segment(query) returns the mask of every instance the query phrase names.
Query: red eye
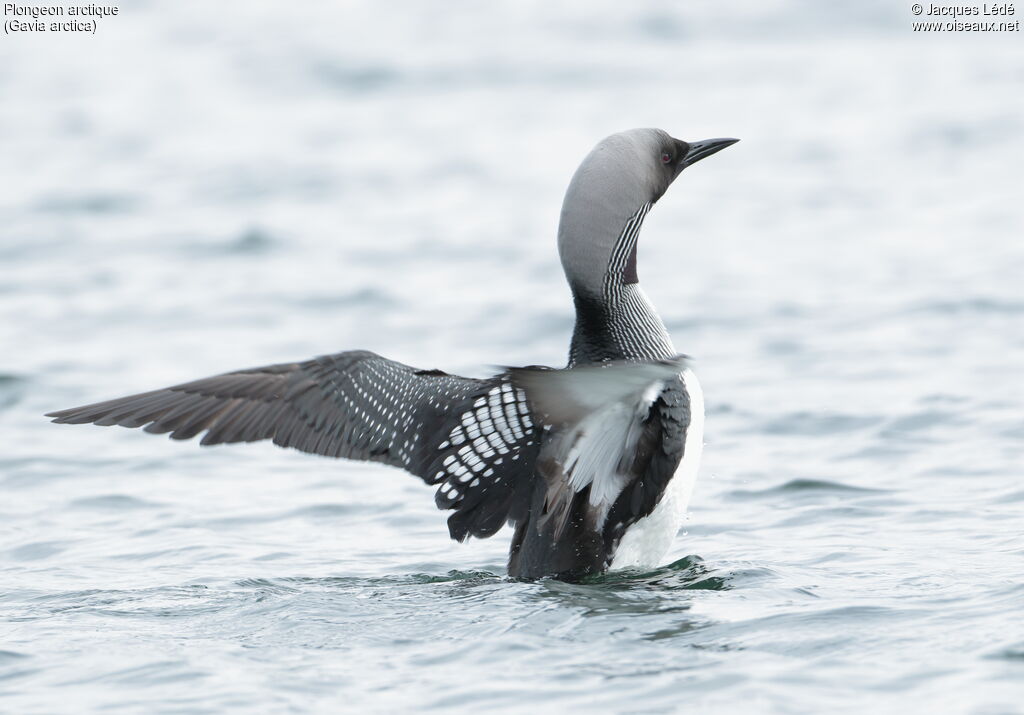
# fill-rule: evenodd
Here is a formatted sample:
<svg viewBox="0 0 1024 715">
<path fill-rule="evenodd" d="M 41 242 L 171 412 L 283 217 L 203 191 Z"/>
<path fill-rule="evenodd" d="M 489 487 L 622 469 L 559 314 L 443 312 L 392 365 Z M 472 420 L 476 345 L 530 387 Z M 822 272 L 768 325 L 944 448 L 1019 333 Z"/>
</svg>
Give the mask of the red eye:
<svg viewBox="0 0 1024 715">
<path fill-rule="evenodd" d="M 672 158 L 670 154 L 666 152 L 661 155 L 661 160 L 663 164 L 667 164 L 671 162 Z"/>
</svg>

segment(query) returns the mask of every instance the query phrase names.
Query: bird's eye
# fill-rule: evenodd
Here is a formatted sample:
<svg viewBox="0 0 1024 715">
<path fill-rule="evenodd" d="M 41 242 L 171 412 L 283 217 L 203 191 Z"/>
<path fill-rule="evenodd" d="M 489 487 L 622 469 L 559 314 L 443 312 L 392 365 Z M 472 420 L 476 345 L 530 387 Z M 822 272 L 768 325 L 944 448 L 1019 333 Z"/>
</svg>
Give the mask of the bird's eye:
<svg viewBox="0 0 1024 715">
<path fill-rule="evenodd" d="M 672 156 L 668 152 L 664 152 L 661 156 L 661 160 L 663 164 L 669 164 L 672 160 Z"/>
</svg>

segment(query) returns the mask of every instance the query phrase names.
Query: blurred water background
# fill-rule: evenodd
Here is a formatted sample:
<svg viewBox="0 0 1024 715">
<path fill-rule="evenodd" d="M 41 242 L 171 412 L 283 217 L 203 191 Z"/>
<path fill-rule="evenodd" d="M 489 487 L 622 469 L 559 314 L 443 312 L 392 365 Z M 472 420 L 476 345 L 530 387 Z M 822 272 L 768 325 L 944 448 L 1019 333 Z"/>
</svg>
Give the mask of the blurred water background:
<svg viewBox="0 0 1024 715">
<path fill-rule="evenodd" d="M 127 2 L 92 35 L 19 35 L 0 38 L 0 712 L 202 713 L 428 709 L 766 712 L 1019 712 L 1024 694 L 1024 256 L 1021 167 L 1024 156 L 1024 46 L 1019 35 L 913 34 L 909 3 L 874 0 L 846 4 L 788 0 L 736 2 L 201 2 Z M 493 364 L 564 363 L 573 314 L 553 243 L 562 193 L 575 166 L 600 137 L 633 126 L 658 126 L 687 139 L 737 135 L 743 142 L 684 174 L 648 218 L 640 243 L 640 279 L 702 379 L 708 407 L 705 459 L 688 522 L 665 569 L 609 576 L 593 584 L 513 583 L 503 577 L 508 534 L 460 546 L 450 541 L 430 490 L 411 477 L 380 466 L 326 460 L 260 444 L 206 450 L 129 430 L 50 425 L 43 412 L 240 368 L 362 347 L 422 367 L 485 375 Z"/>
</svg>

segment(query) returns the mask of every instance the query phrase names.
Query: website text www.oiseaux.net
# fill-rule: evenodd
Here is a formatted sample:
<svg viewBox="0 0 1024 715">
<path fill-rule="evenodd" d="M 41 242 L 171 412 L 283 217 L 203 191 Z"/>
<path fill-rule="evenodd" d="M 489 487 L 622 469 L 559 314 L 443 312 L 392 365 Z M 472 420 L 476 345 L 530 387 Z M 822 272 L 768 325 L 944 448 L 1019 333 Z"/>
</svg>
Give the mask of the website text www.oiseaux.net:
<svg viewBox="0 0 1024 715">
<path fill-rule="evenodd" d="M 930 3 L 926 6 L 920 3 L 914 3 L 911 8 L 912 15 L 921 19 L 911 22 L 913 32 L 1020 32 L 1020 20 L 1010 20 L 1016 13 L 1016 8 L 1013 3 L 1007 3 L 974 5 L 970 4 L 940 4 Z"/>
</svg>

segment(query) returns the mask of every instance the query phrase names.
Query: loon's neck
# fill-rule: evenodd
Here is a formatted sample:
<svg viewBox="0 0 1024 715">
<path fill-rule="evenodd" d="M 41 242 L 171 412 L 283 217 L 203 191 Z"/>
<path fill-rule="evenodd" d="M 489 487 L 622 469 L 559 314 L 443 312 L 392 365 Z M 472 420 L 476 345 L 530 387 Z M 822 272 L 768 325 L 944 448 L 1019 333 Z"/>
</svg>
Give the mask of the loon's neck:
<svg viewBox="0 0 1024 715">
<path fill-rule="evenodd" d="M 669 358 L 676 354 L 665 325 L 640 287 L 638 283 L 620 284 L 598 296 L 574 290 L 576 321 L 570 349 L 569 364 L 574 365 L 616 360 L 632 360 Z"/>
<path fill-rule="evenodd" d="M 570 350 L 569 365 L 609 361 L 668 358 L 674 355 L 675 351 L 664 324 L 638 284 L 636 266 L 637 240 L 644 219 L 652 205 L 648 201 L 632 213 L 624 223 L 608 223 L 591 229 L 594 233 L 589 236 L 560 227 L 559 245 L 564 269 L 573 294 L 576 311 L 576 322 Z"/>
</svg>

